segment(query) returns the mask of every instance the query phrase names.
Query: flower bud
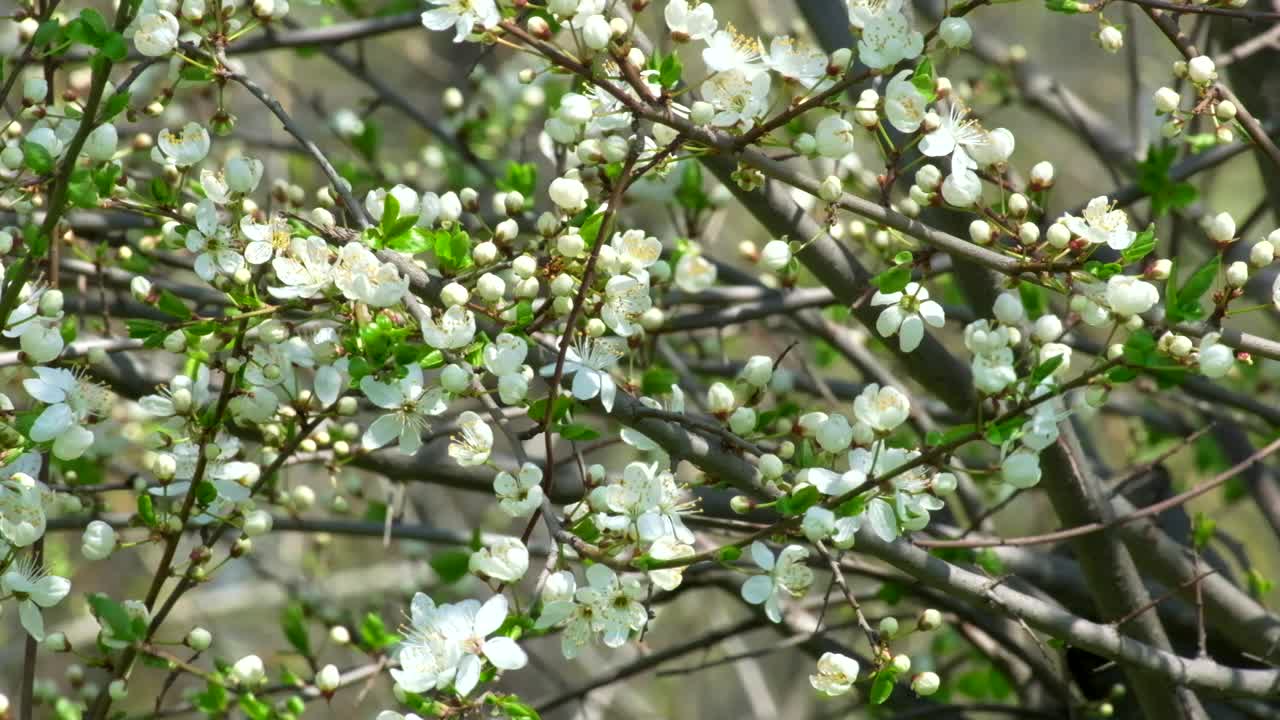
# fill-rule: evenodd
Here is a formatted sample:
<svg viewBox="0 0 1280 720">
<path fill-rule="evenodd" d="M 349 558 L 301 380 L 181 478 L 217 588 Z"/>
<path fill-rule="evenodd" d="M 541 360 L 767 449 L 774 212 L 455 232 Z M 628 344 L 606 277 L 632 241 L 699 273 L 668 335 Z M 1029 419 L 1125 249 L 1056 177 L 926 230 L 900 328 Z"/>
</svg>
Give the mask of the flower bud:
<svg viewBox="0 0 1280 720">
<path fill-rule="evenodd" d="M 930 672 L 924 672 L 915 676 L 912 681 L 911 686 L 912 690 L 919 696 L 929 696 L 935 694 L 940 688 L 940 678 L 936 673 Z"/>
<path fill-rule="evenodd" d="M 189 631 L 183 642 L 191 649 L 197 652 L 201 652 L 208 649 L 211 645 L 212 641 L 212 635 L 208 630 L 201 627 L 197 627 Z"/>
<path fill-rule="evenodd" d="M 602 15 L 596 14 L 590 16 L 582 26 L 581 31 L 584 44 L 594 50 L 601 50 L 608 46 L 613 34 L 612 28 L 608 20 Z"/>
<path fill-rule="evenodd" d="M 512 270 L 514 274 L 521 278 L 530 278 L 536 273 L 538 265 L 536 260 L 533 256 L 525 254 L 515 258 L 512 264 Z"/>
<path fill-rule="evenodd" d="M 70 644 L 65 634 L 61 632 L 47 634 L 42 644 L 47 651 L 57 653 L 70 651 Z M 4 714 L 0 711 L 0 715 Z"/>
<path fill-rule="evenodd" d="M 266 676 L 265 668 L 261 659 L 255 655 L 249 655 L 238 660 L 231 668 L 230 677 L 238 686 L 253 687 L 265 680 Z"/>
<path fill-rule="evenodd" d="M 750 497 L 743 495 L 737 495 L 731 498 L 730 503 L 731 510 L 738 514 L 746 514 L 752 511 L 755 507 L 755 501 Z"/>
<path fill-rule="evenodd" d="M 915 179 L 916 184 L 929 193 L 935 192 L 941 184 L 942 180 L 942 174 L 940 169 L 932 164 L 923 166 L 916 172 Z"/>
<path fill-rule="evenodd" d="M 1012 292 L 1006 292 L 998 296 L 993 308 L 993 312 L 998 320 L 1007 325 L 1016 325 L 1024 318 L 1024 308 L 1018 295 Z"/>
<path fill-rule="evenodd" d="M 344 626 L 340 625 L 336 625 L 330 628 L 329 633 L 330 641 L 339 646 L 345 646 L 351 642 L 351 638 L 349 630 Z"/>
<path fill-rule="evenodd" d="M 1019 228 L 1019 240 L 1024 245 L 1032 245 L 1039 241 L 1040 233 L 1039 227 L 1034 222 L 1023 222 Z"/>
<path fill-rule="evenodd" d="M 325 694 L 329 694 L 333 692 L 338 688 L 340 681 L 340 674 L 337 667 L 332 664 L 327 664 L 315 675 L 315 685 L 318 690 Z"/>
<path fill-rule="evenodd" d="M 1033 189 L 1045 189 L 1052 186 L 1054 179 L 1054 166 L 1049 161 L 1041 161 L 1032 167 L 1030 173 L 1030 178 Z"/>
<path fill-rule="evenodd" d="M 1222 212 L 1208 219 L 1207 225 L 1205 229 L 1210 239 L 1219 244 L 1228 244 L 1235 241 L 1236 224 L 1232 216 L 1227 212 Z"/>
<path fill-rule="evenodd" d="M 728 386 L 721 382 L 716 382 L 708 389 L 707 402 L 707 408 L 711 413 L 719 415 L 721 414 L 726 415 L 733 411 L 737 403 L 733 391 Z"/>
<path fill-rule="evenodd" d="M 1269 241 L 1265 239 L 1255 244 L 1251 249 L 1249 262 L 1256 268 L 1265 268 L 1273 262 L 1275 255 L 1275 246 Z"/>
<path fill-rule="evenodd" d="M 833 203 L 839 201 L 843 194 L 843 186 L 841 181 L 837 176 L 829 175 L 821 182 L 819 189 L 819 197 L 825 201 Z"/>
<path fill-rule="evenodd" d="M 467 289 L 459 283 L 451 282 L 444 287 L 441 292 L 440 297 L 441 302 L 447 307 L 457 306 L 466 304 L 469 298 L 469 293 Z"/>
<path fill-rule="evenodd" d="M 50 318 L 55 317 L 62 312 L 64 301 L 64 297 L 62 291 L 57 289 L 49 289 L 42 294 L 39 301 L 38 308 L 39 315 L 43 317 Z"/>
<path fill-rule="evenodd" d="M 1029 203 L 1026 197 L 1020 193 L 1014 193 L 1009 196 L 1007 203 L 1008 212 L 1015 217 L 1022 217 L 1026 215 L 1029 209 Z"/>
<path fill-rule="evenodd" d="M 917 629 L 921 631 L 928 632 L 936 629 L 942 625 L 942 618 L 941 613 L 937 610 L 932 608 L 928 608 L 922 611 L 917 622 Z"/>
<path fill-rule="evenodd" d="M 1046 234 L 1046 238 L 1050 246 L 1056 249 L 1065 249 L 1069 244 L 1071 237 L 1071 233 L 1064 223 L 1054 222 L 1049 228 Z"/>
<path fill-rule="evenodd" d="M 498 255 L 498 248 L 492 241 L 486 241 L 478 244 L 472 249 L 472 257 L 476 264 L 482 266 L 487 266 L 492 264 L 496 259 Z"/>
<path fill-rule="evenodd" d="M 729 422 L 730 429 L 735 433 L 741 436 L 745 436 L 754 431 L 756 423 L 756 414 L 753 409 L 746 407 L 739 407 L 730 415 Z"/>
<path fill-rule="evenodd" d="M 1147 273 L 1152 279 L 1159 280 L 1167 280 L 1172 270 L 1172 259 L 1164 258 L 1156 261 Z"/>
<path fill-rule="evenodd" d="M 186 347 L 186 334 L 181 330 L 175 330 L 167 335 L 163 341 L 163 346 L 166 351 L 173 353 L 181 353 L 185 351 Z"/>
<path fill-rule="evenodd" d="M 558 238 L 556 247 L 560 254 L 570 258 L 575 258 L 579 257 L 584 253 L 586 246 L 585 240 L 579 233 L 571 233 L 562 235 Z"/>
<path fill-rule="evenodd" d="M 910 657 L 904 654 L 899 654 L 894 656 L 890 664 L 890 668 L 895 672 L 899 674 L 904 674 L 910 671 L 911 665 L 911 661 Z"/>
<path fill-rule="evenodd" d="M 784 240 L 772 240 L 765 245 L 760 254 L 760 265 L 769 271 L 778 272 L 787 267 L 791 259 L 791 252 L 788 242 Z"/>
<path fill-rule="evenodd" d="M 552 181 L 548 190 L 550 197 L 555 204 L 566 212 L 575 213 L 585 208 L 589 193 L 581 181 L 575 178 L 559 177 Z"/>
<path fill-rule="evenodd" d="M 968 46 L 972 37 L 972 29 L 968 21 L 961 17 L 947 17 L 942 20 L 939 26 L 939 37 L 948 48 L 963 48 Z"/>
<path fill-rule="evenodd" d="M 1237 116 L 1237 106 L 1232 102 L 1228 100 L 1222 100 L 1215 106 L 1215 117 L 1222 122 L 1230 122 Z"/>
<path fill-rule="evenodd" d="M 1215 65 L 1213 60 L 1207 56 L 1201 55 L 1187 61 L 1187 76 L 1194 84 L 1201 85 L 1207 84 L 1216 79 L 1217 75 Z"/>
<path fill-rule="evenodd" d="M 774 479 L 782 477 L 785 471 L 785 467 L 783 462 L 777 455 L 770 453 L 766 453 L 759 458 L 758 469 L 762 477 L 766 479 Z"/>
<path fill-rule="evenodd" d="M 102 560 L 110 556 L 116 546 L 116 533 L 110 525 L 100 520 L 94 520 L 87 525 L 82 537 L 81 553 L 88 559 L 92 561 Z"/>
<path fill-rule="evenodd" d="M 1248 264 L 1242 261 L 1236 261 L 1230 264 L 1226 271 L 1226 283 L 1228 287 L 1238 288 L 1243 286 L 1248 282 L 1249 272 Z"/>
<path fill-rule="evenodd" d="M 455 363 L 451 363 L 442 370 L 440 378 L 442 387 L 447 391 L 454 394 L 458 394 L 464 392 L 470 385 L 473 375 L 471 371 Z"/>
<path fill-rule="evenodd" d="M 992 230 L 990 225 L 986 221 L 978 219 L 971 222 L 969 226 L 969 233 L 972 241 L 977 244 L 982 245 L 988 245 L 992 240 Z"/>
<path fill-rule="evenodd" d="M 1181 100 L 1179 93 L 1168 87 L 1161 87 L 1154 93 L 1153 98 L 1154 104 L 1158 112 L 1167 114 L 1175 112 L 1178 108 Z"/>
<path fill-rule="evenodd" d="M 761 355 L 757 355 L 749 358 L 742 371 L 742 379 L 754 387 L 761 388 L 767 387 L 773 375 L 773 362 L 771 358 Z"/>
<path fill-rule="evenodd" d="M 500 300 L 504 297 L 506 288 L 505 281 L 498 275 L 491 273 L 484 273 L 477 281 L 476 288 L 479 295 L 485 300 L 491 302 L 496 302 Z"/>
<path fill-rule="evenodd" d="M 807 133 L 802 133 L 795 138 L 792 144 L 792 149 L 802 156 L 811 157 L 817 152 L 817 141 L 814 135 Z"/>
<path fill-rule="evenodd" d="M 888 639 L 896 635 L 900 629 L 899 622 L 894 616 L 885 616 L 879 623 L 877 628 L 878 632 L 883 638 Z"/>
<path fill-rule="evenodd" d="M 256 537 L 264 535 L 271 531 L 273 524 L 273 520 L 270 514 L 261 510 L 256 510 L 247 514 L 244 519 L 243 526 L 243 532 L 250 537 Z"/>
<path fill-rule="evenodd" d="M 1098 40 L 1101 47 L 1108 52 L 1115 53 L 1123 47 L 1124 41 L 1123 35 L 1119 29 L 1112 25 L 1108 25 L 1100 29 L 1098 36 Z"/>
</svg>

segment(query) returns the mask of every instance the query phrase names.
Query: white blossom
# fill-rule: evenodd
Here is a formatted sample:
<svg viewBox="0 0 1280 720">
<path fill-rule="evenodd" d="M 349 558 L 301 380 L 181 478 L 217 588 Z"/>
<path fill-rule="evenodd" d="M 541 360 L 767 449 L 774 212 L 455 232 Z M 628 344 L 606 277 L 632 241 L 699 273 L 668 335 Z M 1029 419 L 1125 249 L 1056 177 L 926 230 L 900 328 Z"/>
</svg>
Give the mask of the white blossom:
<svg viewBox="0 0 1280 720">
<path fill-rule="evenodd" d="M 463 42 L 473 31 L 477 25 L 486 30 L 496 27 L 501 21 L 501 14 L 495 0 L 429 0 L 436 7 L 421 14 L 422 24 L 428 29 L 435 31 L 442 31 L 455 28 L 454 43 Z"/>
<path fill-rule="evenodd" d="M 877 318 L 876 329 L 884 337 L 890 337 L 897 334 L 899 338 L 899 347 L 904 352 L 910 352 L 918 347 L 924 336 L 924 324 L 940 329 L 945 323 L 945 314 L 941 305 L 929 299 L 929 292 L 915 281 L 907 284 L 902 292 L 888 293 L 876 292 L 871 299 L 871 306 L 886 306 Z"/>
<path fill-rule="evenodd" d="M 788 545 L 776 557 L 763 542 L 756 541 L 749 547 L 753 562 L 766 574 L 752 576 L 742 585 L 741 592 L 743 599 L 752 604 L 763 605 L 766 614 L 772 622 L 778 623 L 782 621 L 781 600 L 784 596 L 802 597 L 814 580 L 813 572 L 805 563 L 809 555 L 808 549 L 798 545 Z"/>
<path fill-rule="evenodd" d="M 447 408 L 442 390 L 438 387 L 426 388 L 421 368 L 415 364 L 410 364 L 406 376 L 390 384 L 377 381 L 368 375 L 361 379 L 360 388 L 373 405 L 391 411 L 377 418 L 367 429 L 363 436 L 362 443 L 367 450 L 377 449 L 397 440 L 400 452 L 410 455 L 415 454 L 421 445 L 421 432 L 428 427 L 427 417 L 443 414 Z"/>
</svg>

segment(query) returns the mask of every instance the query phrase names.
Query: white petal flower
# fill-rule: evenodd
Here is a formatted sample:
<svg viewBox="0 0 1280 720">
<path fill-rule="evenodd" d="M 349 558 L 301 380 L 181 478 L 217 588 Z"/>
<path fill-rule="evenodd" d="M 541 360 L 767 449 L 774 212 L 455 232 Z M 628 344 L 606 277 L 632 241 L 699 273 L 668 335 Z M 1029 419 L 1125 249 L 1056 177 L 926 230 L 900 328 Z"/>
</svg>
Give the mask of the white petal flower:
<svg viewBox="0 0 1280 720">
<path fill-rule="evenodd" d="M 529 567 L 529 553 L 523 542 L 513 537 L 504 537 L 471 554 L 469 562 L 469 572 L 504 583 L 516 582 L 524 576 Z"/>
<path fill-rule="evenodd" d="M 169 54 L 177 47 L 179 32 L 179 23 L 176 17 L 168 11 L 160 11 L 138 17 L 134 25 L 133 41 L 139 53 L 149 57 L 159 57 Z"/>
<path fill-rule="evenodd" d="M 470 344 L 474 338 L 476 330 L 474 314 L 463 305 L 454 305 L 436 318 L 428 311 L 427 317 L 423 322 L 423 337 L 427 344 L 434 348 L 442 350 L 457 349 Z"/>
<path fill-rule="evenodd" d="M 691 9 L 687 0 L 670 0 L 664 10 L 664 18 L 673 39 L 682 42 L 693 40 L 706 40 L 715 32 L 718 24 L 714 15 L 714 7 L 708 2 L 701 2 Z"/>
<path fill-rule="evenodd" d="M 436 8 L 423 12 L 421 16 L 422 25 L 433 31 L 443 31 L 451 28 L 455 29 L 454 43 L 463 42 L 472 32 L 477 25 L 486 30 L 497 26 L 501 21 L 501 14 L 494 0 L 429 0 Z"/>
<path fill-rule="evenodd" d="M 210 148 L 210 138 L 206 128 L 194 122 L 188 122 L 177 135 L 167 128 L 159 132 L 153 158 L 158 162 L 167 162 L 182 168 L 197 164 L 207 156 Z"/>
<path fill-rule="evenodd" d="M 1090 244 L 1106 244 L 1115 250 L 1123 250 L 1130 246 L 1136 238 L 1136 233 L 1129 230 L 1127 216 L 1122 209 L 1111 209 L 1111 203 L 1104 195 L 1092 199 L 1087 205 L 1082 218 L 1064 214 L 1063 220 L 1070 231 Z"/>
<path fill-rule="evenodd" d="M 817 690 L 828 696 L 836 696 L 848 693 L 851 689 L 859 671 L 859 663 L 854 659 L 842 654 L 827 652 L 820 657 L 817 664 L 817 674 L 810 675 L 810 683 Z"/>
<path fill-rule="evenodd" d="M 876 69 L 888 68 L 904 60 L 909 60 L 919 56 L 923 49 L 923 36 L 918 32 L 911 29 L 910 23 L 905 16 L 897 12 L 891 12 L 872 17 L 864 26 L 858 45 L 859 60 L 869 67 Z"/>
<path fill-rule="evenodd" d="M 885 93 L 885 114 L 891 125 L 902 133 L 912 133 L 919 129 L 927 111 L 926 101 L 912 81 L 913 70 L 903 70 L 893 77 L 887 85 Z"/>
<path fill-rule="evenodd" d="M 494 438 L 492 429 L 479 415 L 471 411 L 463 411 L 458 420 L 459 432 L 454 435 L 448 449 L 448 453 L 460 466 L 467 467 L 479 465 L 487 462 L 493 446 Z"/>
</svg>

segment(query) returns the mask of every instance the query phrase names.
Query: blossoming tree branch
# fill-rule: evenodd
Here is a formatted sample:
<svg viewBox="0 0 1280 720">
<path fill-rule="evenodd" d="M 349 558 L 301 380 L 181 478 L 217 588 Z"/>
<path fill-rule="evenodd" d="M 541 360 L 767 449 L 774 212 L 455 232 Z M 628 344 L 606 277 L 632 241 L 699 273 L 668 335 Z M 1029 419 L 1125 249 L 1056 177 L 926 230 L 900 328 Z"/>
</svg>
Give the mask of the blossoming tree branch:
<svg viewBox="0 0 1280 720">
<path fill-rule="evenodd" d="M 1280 524 L 1280 280 L 1272 264 L 1280 247 L 1280 105 L 1273 82 L 1280 5 L 1244 0 L 1049 0 L 1034 9 L 987 1 L 811 0 L 742 3 L 689 0 L 348 0 L 291 8 L 288 0 L 17 0 L 0 22 L 0 719 L 363 716 L 384 720 L 497 717 L 799 717 L 1268 718 L 1280 715 L 1280 616 L 1269 609 Z M 1093 38 L 1075 57 L 1102 72 L 1128 114 L 1098 107 L 1010 36 L 1044 26 Z M 337 93 L 314 73 L 338 70 L 357 90 Z"/>
</svg>

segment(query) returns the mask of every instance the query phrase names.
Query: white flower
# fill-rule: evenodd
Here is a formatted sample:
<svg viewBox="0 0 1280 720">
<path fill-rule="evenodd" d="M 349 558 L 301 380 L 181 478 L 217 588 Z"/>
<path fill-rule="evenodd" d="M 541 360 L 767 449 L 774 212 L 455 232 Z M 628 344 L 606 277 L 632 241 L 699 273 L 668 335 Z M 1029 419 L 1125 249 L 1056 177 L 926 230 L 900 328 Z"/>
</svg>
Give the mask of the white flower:
<svg viewBox="0 0 1280 720">
<path fill-rule="evenodd" d="M 880 14 L 865 24 L 858 46 L 859 61 L 874 69 L 885 69 L 905 60 L 909 60 L 919 56 L 923 49 L 923 36 L 919 32 L 912 30 L 908 18 L 897 12 Z"/>
<path fill-rule="evenodd" d="M 60 459 L 72 460 L 81 456 L 93 441 L 93 433 L 83 426 L 95 417 L 105 415 L 112 403 L 111 394 L 105 387 L 64 369 L 37 367 L 34 371 L 38 377 L 24 380 L 23 385 L 29 395 L 47 405 L 34 422 L 29 435 L 32 441 L 39 443 L 53 440 L 52 453 Z"/>
<path fill-rule="evenodd" d="M 224 173 L 227 185 L 230 191 L 243 194 L 252 192 L 258 186 L 264 171 L 264 165 L 261 160 L 242 156 L 237 156 L 227 160 Z"/>
<path fill-rule="evenodd" d="M 1199 348 L 1198 360 L 1201 372 L 1208 377 L 1216 379 L 1226 376 L 1234 366 L 1235 354 L 1232 348 L 1221 343 L 1219 333 L 1209 333 L 1202 338 Z"/>
<path fill-rule="evenodd" d="M 913 71 L 908 69 L 900 72 L 888 82 L 885 92 L 885 113 L 888 120 L 893 127 L 903 133 L 912 133 L 919 129 L 927 111 L 926 101 L 912 81 Z"/>
<path fill-rule="evenodd" d="M 624 644 L 633 632 L 642 631 L 648 620 L 648 612 L 642 602 L 646 595 L 644 588 L 634 577 L 619 577 L 612 569 L 602 564 L 595 564 L 586 569 L 588 585 L 577 590 L 575 597 L 578 603 L 590 606 L 592 615 L 591 629 L 602 634 L 602 640 L 607 647 L 616 648 Z"/>
<path fill-rule="evenodd" d="M 999 393 L 1017 380 L 1017 374 L 1014 365 L 1014 353 L 1007 347 L 1001 347 L 991 351 L 975 354 L 972 364 L 972 370 L 975 387 L 985 394 L 992 395 Z"/>
<path fill-rule="evenodd" d="M 499 499 L 499 506 L 502 511 L 513 517 L 523 517 L 531 515 L 542 503 L 544 495 L 541 485 L 543 472 L 536 464 L 525 462 L 515 476 L 507 472 L 500 472 L 495 476 L 493 485 L 495 493 Z"/>
<path fill-rule="evenodd" d="M 625 342 L 617 338 L 584 338 L 578 340 L 575 345 L 567 349 L 563 369 L 563 376 L 573 375 L 572 392 L 574 397 L 580 400 L 590 400 L 598 396 L 606 411 L 612 410 L 617 388 L 609 371 L 625 353 Z M 543 367 L 539 373 L 544 377 L 552 377 L 555 372 L 555 363 Z"/>
<path fill-rule="evenodd" d="M 853 430 L 845 416 L 838 413 L 834 413 L 818 426 L 815 436 L 816 441 L 824 451 L 833 453 L 846 450 L 853 439 Z"/>
<path fill-rule="evenodd" d="M 1017 488 L 1024 489 L 1035 486 L 1040 481 L 1041 473 L 1038 454 L 1020 449 L 1006 457 L 1002 465 L 1002 477 L 1004 481 Z"/>
<path fill-rule="evenodd" d="M 740 125 L 749 130 L 758 118 L 768 111 L 768 98 L 771 81 L 768 73 L 758 73 L 753 76 L 740 69 L 734 69 L 713 75 L 701 84 L 701 91 L 705 101 L 710 102 L 717 110 L 710 123 L 717 127 L 731 128 Z"/>
<path fill-rule="evenodd" d="M 815 131 L 816 146 L 818 153 L 824 157 L 832 159 L 840 159 L 850 154 L 854 149 L 854 142 L 853 125 L 839 115 L 829 115 L 820 121 Z"/>
<path fill-rule="evenodd" d="M 910 404 L 908 397 L 893 386 L 880 387 L 876 382 L 865 387 L 853 403 L 855 418 L 881 433 L 890 433 L 909 418 Z"/>
<path fill-rule="evenodd" d="M 945 115 L 939 117 L 938 127 L 924 136 L 919 144 L 921 153 L 930 157 L 941 157 L 952 156 L 951 174 L 962 176 L 976 168 L 976 162 L 970 154 L 990 141 L 990 136 L 980 126 L 977 121 L 967 117 L 968 109 L 958 103 L 953 102 Z"/>
<path fill-rule="evenodd" d="M 243 216 L 240 223 L 241 232 L 250 241 L 244 249 L 244 258 L 251 264 L 260 265 L 269 261 L 277 254 L 283 254 L 290 246 L 292 238 L 292 229 L 285 217 L 277 214 L 272 216 L 266 223 L 255 223 L 250 215 Z"/>
<path fill-rule="evenodd" d="M 675 268 L 674 281 L 678 288 L 688 293 L 700 293 L 716 283 L 717 267 L 697 252 L 688 252 L 682 255 Z"/>
<path fill-rule="evenodd" d="M 664 536 L 672 536 L 681 543 L 690 544 L 696 539 L 680 517 L 680 491 L 671 471 L 659 471 L 657 463 L 632 462 L 625 467 L 622 481 L 603 488 L 604 501 L 609 510 L 620 515 L 605 522 L 609 529 L 620 531 L 634 529 L 636 535 L 643 543 L 651 543 Z"/>
<path fill-rule="evenodd" d="M 159 132 L 156 146 L 153 148 L 152 159 L 161 164 L 170 163 L 179 167 L 186 167 L 196 164 L 206 157 L 210 148 L 210 138 L 206 128 L 194 122 L 188 122 L 179 135 L 166 128 Z"/>
<path fill-rule="evenodd" d="M 397 218 L 405 218 L 419 215 L 419 208 L 420 198 L 416 191 L 402 184 L 398 184 L 389 190 L 381 188 L 369 191 L 366 195 L 364 203 L 365 207 L 372 219 L 376 222 L 381 222 L 384 212 L 386 198 L 388 194 L 395 198 L 398 204 L 398 211 Z"/>
<path fill-rule="evenodd" d="M 715 18 L 713 6 L 707 2 L 702 2 L 692 9 L 686 0 L 670 0 L 664 10 L 664 17 L 673 39 L 682 42 L 692 40 L 706 40 L 715 32 L 718 24 Z"/>
<path fill-rule="evenodd" d="M 94 520 L 87 525 L 82 536 L 81 552 L 88 559 L 93 561 L 105 559 L 110 556 L 116 546 L 116 533 L 110 525 L 100 520 Z"/>
<path fill-rule="evenodd" d="M 1107 301 L 1114 313 L 1121 316 L 1139 315 L 1148 311 L 1159 301 L 1159 292 L 1155 286 L 1136 277 L 1121 275 L 1114 275 L 1108 280 L 1106 293 Z"/>
<path fill-rule="evenodd" d="M 852 26 L 859 29 L 863 29 L 869 21 L 886 14 L 899 12 L 902 5 L 902 0 L 846 0 L 849 16 L 849 21 Z"/>
<path fill-rule="evenodd" d="M 924 323 L 940 329 L 945 323 L 945 315 L 941 305 L 929 299 L 929 292 L 918 283 L 912 282 L 906 285 L 903 292 L 885 294 L 878 291 L 872 296 L 871 306 L 887 306 L 877 318 L 876 329 L 884 337 L 890 337 L 897 333 L 899 339 L 899 347 L 904 352 L 910 352 L 918 347 L 924 336 Z"/>
<path fill-rule="evenodd" d="M 742 35 L 730 27 L 714 33 L 707 41 L 707 46 L 702 52 L 703 60 L 709 70 L 714 73 L 740 71 L 749 79 L 763 71 L 760 54 L 761 48 L 759 40 Z"/>
<path fill-rule="evenodd" d="M 769 54 L 763 57 L 763 61 L 767 67 L 780 75 L 784 80 L 796 83 L 807 89 L 813 89 L 827 78 L 826 70 L 829 61 L 827 55 L 816 48 L 799 42 L 788 36 L 778 36 L 771 41 Z"/>
<path fill-rule="evenodd" d="M 518 372 L 524 364 L 528 351 L 528 347 L 525 341 L 519 337 L 506 333 L 502 333 L 491 343 L 485 346 L 483 353 L 483 362 L 486 369 L 496 376 L 502 376 Z"/>
<path fill-rule="evenodd" d="M 641 327 L 638 321 L 641 315 L 652 307 L 648 279 L 638 279 L 629 275 L 616 275 L 607 282 L 605 290 L 605 300 L 600 312 L 603 322 L 618 335 L 624 337 L 629 337 L 641 331 Z"/>
<path fill-rule="evenodd" d="M 859 662 L 843 654 L 827 652 L 822 654 L 817 663 L 817 674 L 810 676 L 810 683 L 817 690 L 828 696 L 836 696 L 845 694 L 851 689 L 859 671 Z"/>
<path fill-rule="evenodd" d="M 476 330 L 474 314 L 464 306 L 454 305 L 439 316 L 438 320 L 432 317 L 431 311 L 427 310 L 427 317 L 423 322 L 423 336 L 428 345 L 443 350 L 461 348 L 471 343 L 474 338 Z"/>
<path fill-rule="evenodd" d="M 411 363 L 406 376 L 391 385 L 374 380 L 371 376 L 362 377 L 360 388 L 373 404 L 390 412 L 381 416 L 368 427 L 362 438 L 364 449 L 371 450 L 385 446 L 398 438 L 400 452 L 410 455 L 415 454 L 421 445 L 421 431 L 428 426 L 427 417 L 442 414 L 447 408 L 441 388 L 425 388 L 421 366 Z"/>
<path fill-rule="evenodd" d="M 333 268 L 334 283 L 347 299 L 358 301 L 374 307 L 386 307 L 397 304 L 408 291 L 409 279 L 400 277 L 399 272 L 393 264 L 380 262 L 374 254 L 359 242 L 350 242 L 343 246 L 339 253 L 337 261 Z"/>
<path fill-rule="evenodd" d="M 624 272 L 632 273 L 639 276 L 640 272 L 646 270 L 661 258 L 662 242 L 655 237 L 646 235 L 645 231 L 632 229 L 622 233 L 615 233 L 611 245 Z"/>
<path fill-rule="evenodd" d="M 767 574 L 751 576 L 741 587 L 742 598 L 752 604 L 763 605 L 768 618 L 775 623 L 781 622 L 782 616 L 780 602 L 784 593 L 796 597 L 802 597 L 813 582 L 814 576 L 812 571 L 805 563 L 809 555 L 808 549 L 798 545 L 790 545 L 784 548 L 776 558 L 766 545 L 756 540 L 750 547 L 751 559 Z"/>
<path fill-rule="evenodd" d="M 648 551 L 648 556 L 658 561 L 676 560 L 693 556 L 695 552 L 690 544 L 684 543 L 671 536 L 664 536 L 657 539 L 650 547 Z M 668 591 L 675 590 L 682 583 L 684 567 L 680 566 L 649 571 L 648 576 L 656 587 Z"/>
<path fill-rule="evenodd" d="M 1104 195 L 1091 199 L 1083 213 L 1083 219 L 1064 214 L 1063 220 L 1070 231 L 1091 244 L 1105 244 L 1116 250 L 1125 250 L 1135 241 L 1136 233 L 1128 229 L 1128 217 L 1122 209 L 1111 209 L 1111 204 Z"/>
<path fill-rule="evenodd" d="M 15 547 L 29 546 L 44 535 L 47 522 L 45 509 L 52 503 L 53 496 L 50 489 L 27 472 L 39 473 L 40 455 L 35 453 L 26 453 L 10 465 L 0 469 L 0 477 L 4 478 L 0 483 L 0 539 Z"/>
<path fill-rule="evenodd" d="M 469 572 L 504 583 L 516 582 L 524 576 L 529 566 L 529 553 L 522 540 L 512 537 L 503 537 L 488 546 L 476 551 L 469 558 Z"/>
<path fill-rule="evenodd" d="M 487 461 L 492 450 L 494 438 L 492 429 L 479 415 L 471 411 L 465 411 L 458 416 L 459 432 L 453 436 L 448 449 L 449 456 L 455 459 L 460 466 L 469 467 L 483 464 Z"/>
<path fill-rule="evenodd" d="M 589 193 L 583 183 L 575 177 L 559 177 L 552 181 L 548 189 L 549 196 L 554 203 L 566 212 L 575 213 L 585 208 L 589 197 Z"/>
<path fill-rule="evenodd" d="M 0 590 L 19 599 L 19 615 L 22 627 L 37 641 L 44 639 L 44 626 L 41 610 L 55 606 L 63 600 L 69 592 L 71 585 L 66 578 L 46 574 L 42 568 L 38 567 L 31 556 L 23 556 L 13 562 L 9 569 L 0 577 Z"/>
<path fill-rule="evenodd" d="M 206 198 L 197 207 L 195 218 L 197 226 L 188 232 L 185 241 L 186 248 L 197 255 L 194 265 L 195 272 L 203 279 L 210 283 L 220 274 L 233 275 L 245 265 L 244 258 L 227 227 L 219 223 L 217 209 L 213 202 Z"/>
<path fill-rule="evenodd" d="M 451 679 L 459 695 L 467 696 L 478 683 L 485 659 L 499 670 L 517 670 L 527 665 L 527 655 L 512 639 L 502 636 L 489 638 L 505 622 L 508 612 L 507 599 L 501 595 L 495 595 L 483 604 L 473 599 L 437 607 L 428 597 L 420 593 L 412 601 L 412 631 L 405 651 L 415 648 L 435 655 L 439 665 L 446 668 L 442 674 L 445 684 Z M 407 673 L 395 674 L 397 681 L 412 677 Z"/>
<path fill-rule="evenodd" d="M 333 270 L 330 261 L 330 248 L 323 238 L 316 236 L 310 236 L 306 238 L 292 238 L 286 255 L 277 255 L 271 262 L 277 277 L 284 285 L 283 287 L 268 287 L 268 292 L 273 296 L 284 299 L 293 298 L 311 298 L 324 291 L 332 281 Z"/>
<path fill-rule="evenodd" d="M 436 8 L 423 12 L 421 16 L 422 25 L 433 31 L 441 31 L 456 28 L 454 43 L 463 42 L 477 25 L 486 30 L 497 26 L 501 21 L 501 14 L 494 0 L 429 0 Z"/>
<path fill-rule="evenodd" d="M 176 17 L 170 12 L 162 10 L 138 18 L 134 26 L 133 41 L 139 53 L 149 57 L 158 57 L 169 54 L 177 47 L 179 31 L 179 23 Z"/>
</svg>

